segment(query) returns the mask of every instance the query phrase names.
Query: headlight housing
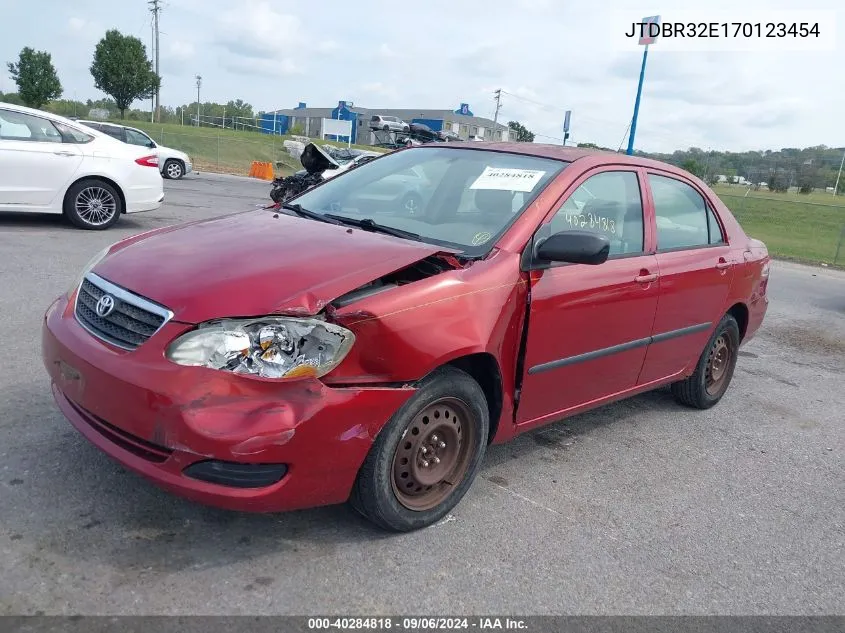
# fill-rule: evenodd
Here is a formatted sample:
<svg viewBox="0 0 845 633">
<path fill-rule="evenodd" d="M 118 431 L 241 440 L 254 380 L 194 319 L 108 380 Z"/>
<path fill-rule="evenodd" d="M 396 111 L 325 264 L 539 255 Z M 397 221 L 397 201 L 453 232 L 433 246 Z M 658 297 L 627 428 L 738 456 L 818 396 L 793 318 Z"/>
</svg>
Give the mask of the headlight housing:
<svg viewBox="0 0 845 633">
<path fill-rule="evenodd" d="M 229 319 L 208 322 L 174 340 L 168 347 L 166 355 L 171 362 L 187 366 L 197 366 L 272 379 L 288 379 L 307 376 L 321 377 L 338 366 L 356 340 L 354 334 L 346 328 L 317 319 L 268 316 L 249 320 Z"/>
<path fill-rule="evenodd" d="M 89 260 L 80 273 L 76 278 L 74 283 L 68 291 L 68 296 L 78 289 L 84 278 L 106 255 L 113 245 L 109 245 L 100 251 L 93 257 Z"/>
</svg>

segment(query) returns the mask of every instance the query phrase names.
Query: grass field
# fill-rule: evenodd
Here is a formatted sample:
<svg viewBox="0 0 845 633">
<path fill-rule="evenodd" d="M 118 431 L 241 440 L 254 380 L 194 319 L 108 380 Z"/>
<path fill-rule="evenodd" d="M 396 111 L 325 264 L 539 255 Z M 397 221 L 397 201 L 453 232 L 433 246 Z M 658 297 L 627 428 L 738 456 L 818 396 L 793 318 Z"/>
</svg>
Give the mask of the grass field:
<svg viewBox="0 0 845 633">
<path fill-rule="evenodd" d="M 834 261 L 838 245 L 845 229 L 845 196 L 833 196 L 829 193 L 817 192 L 806 195 L 791 193 L 780 194 L 767 191 L 749 191 L 743 186 L 715 185 L 714 190 L 732 211 L 748 234 L 765 242 L 773 256 L 814 263 L 824 263 L 845 266 L 845 243 L 841 249 L 838 260 Z M 145 131 L 161 144 L 184 151 L 192 157 L 196 170 L 247 175 L 252 161 L 282 162 L 283 166 L 276 169 L 277 175 L 290 173 L 301 168 L 298 162 L 289 155 L 281 143 L 290 136 L 273 136 L 255 132 L 213 128 L 131 122 L 135 126 Z M 353 145 L 357 148 L 373 150 L 370 146 Z"/>
<path fill-rule="evenodd" d="M 297 160 L 292 158 L 282 144 L 284 140 L 290 140 L 291 136 L 275 136 L 256 132 L 204 127 L 183 126 L 174 124 L 156 124 L 145 122 L 132 121 L 125 124 L 142 129 L 162 145 L 186 152 L 192 158 L 195 168 L 200 171 L 211 171 L 247 175 L 253 161 L 272 162 L 275 168 L 277 162 L 283 163 L 282 169 L 277 169 L 277 176 L 281 173 L 287 174 L 302 168 Z M 353 148 L 379 151 L 373 147 L 353 145 Z M 345 144 L 316 140 L 317 143 L 342 146 Z"/>
<path fill-rule="evenodd" d="M 734 214 L 746 232 L 753 237 L 764 241 L 773 256 L 814 263 L 824 263 L 845 266 L 845 242 L 842 246 L 838 260 L 834 262 L 838 245 L 841 240 L 845 241 L 845 197 L 821 193 L 805 195 L 750 191 L 745 197 L 745 189 L 740 187 L 717 187 L 715 191 Z"/>
</svg>

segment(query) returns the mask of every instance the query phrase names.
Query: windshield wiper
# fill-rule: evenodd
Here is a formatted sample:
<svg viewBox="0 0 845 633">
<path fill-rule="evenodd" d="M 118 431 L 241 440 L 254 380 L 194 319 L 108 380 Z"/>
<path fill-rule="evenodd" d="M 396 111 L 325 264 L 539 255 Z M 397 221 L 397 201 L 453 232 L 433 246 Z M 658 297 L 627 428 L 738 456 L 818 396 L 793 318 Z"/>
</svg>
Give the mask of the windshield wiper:
<svg viewBox="0 0 845 633">
<path fill-rule="evenodd" d="M 327 214 L 318 213 L 304 208 L 298 203 L 286 203 L 282 205 L 283 209 L 292 211 L 299 216 L 319 221 L 337 225 L 343 225 L 343 222 L 338 221 L 334 216 L 330 216 Z"/>
<path fill-rule="evenodd" d="M 363 230 L 367 230 L 373 232 L 379 232 L 401 238 L 418 241 L 422 241 L 422 237 L 416 233 L 376 223 L 372 218 L 356 219 L 330 214 L 326 214 L 327 217 L 342 223 L 358 227 Z"/>
</svg>

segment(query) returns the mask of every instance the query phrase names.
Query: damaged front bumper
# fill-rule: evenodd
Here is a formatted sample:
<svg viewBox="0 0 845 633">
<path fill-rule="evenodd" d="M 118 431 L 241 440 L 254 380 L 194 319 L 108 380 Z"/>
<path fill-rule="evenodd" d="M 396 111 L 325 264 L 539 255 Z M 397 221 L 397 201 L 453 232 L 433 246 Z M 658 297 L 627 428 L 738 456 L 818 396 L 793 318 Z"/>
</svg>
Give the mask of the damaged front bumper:
<svg viewBox="0 0 845 633">
<path fill-rule="evenodd" d="M 87 333 L 77 322 L 67 297 L 61 297 L 47 311 L 42 329 L 42 357 L 53 384 L 53 394 L 62 412 L 87 439 L 122 464 L 164 488 L 195 501 L 230 509 L 261 512 L 287 510 L 345 502 L 376 435 L 394 412 L 414 393 L 413 387 L 330 388 L 314 377 L 280 382 L 196 367 L 182 367 L 164 359 L 166 344 L 192 327 L 171 321 L 138 349 L 128 352 L 112 348 Z"/>
</svg>

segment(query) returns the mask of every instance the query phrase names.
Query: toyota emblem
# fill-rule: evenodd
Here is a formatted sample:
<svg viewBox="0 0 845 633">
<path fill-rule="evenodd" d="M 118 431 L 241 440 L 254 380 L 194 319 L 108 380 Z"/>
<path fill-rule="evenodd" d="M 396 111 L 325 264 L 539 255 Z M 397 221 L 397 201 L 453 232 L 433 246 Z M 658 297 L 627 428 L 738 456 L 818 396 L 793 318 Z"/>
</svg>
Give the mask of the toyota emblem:
<svg viewBox="0 0 845 633">
<path fill-rule="evenodd" d="M 114 298 L 111 295 L 105 294 L 96 302 L 95 310 L 98 316 L 102 317 L 106 317 L 114 310 L 115 304 Z"/>
</svg>

